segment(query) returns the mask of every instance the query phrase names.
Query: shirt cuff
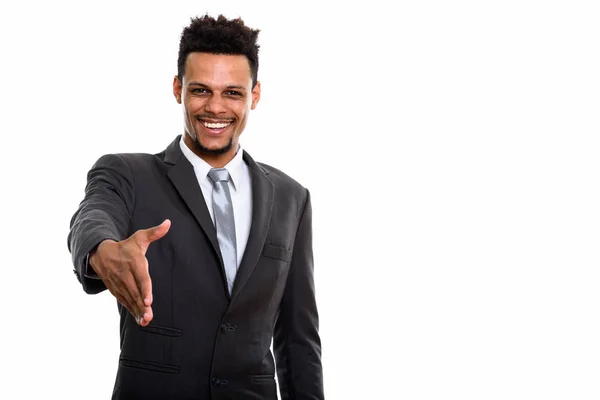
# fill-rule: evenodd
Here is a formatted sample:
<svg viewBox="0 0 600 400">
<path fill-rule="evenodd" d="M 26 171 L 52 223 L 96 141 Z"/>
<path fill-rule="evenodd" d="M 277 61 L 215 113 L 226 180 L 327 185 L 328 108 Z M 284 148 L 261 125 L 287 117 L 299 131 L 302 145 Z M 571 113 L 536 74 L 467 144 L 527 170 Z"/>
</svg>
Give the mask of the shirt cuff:
<svg viewBox="0 0 600 400">
<path fill-rule="evenodd" d="M 84 277 L 92 279 L 101 279 L 96 273 L 93 269 L 89 263 L 89 259 L 90 255 L 89 252 L 85 257 L 84 261 L 84 265 L 83 272 Z"/>
</svg>

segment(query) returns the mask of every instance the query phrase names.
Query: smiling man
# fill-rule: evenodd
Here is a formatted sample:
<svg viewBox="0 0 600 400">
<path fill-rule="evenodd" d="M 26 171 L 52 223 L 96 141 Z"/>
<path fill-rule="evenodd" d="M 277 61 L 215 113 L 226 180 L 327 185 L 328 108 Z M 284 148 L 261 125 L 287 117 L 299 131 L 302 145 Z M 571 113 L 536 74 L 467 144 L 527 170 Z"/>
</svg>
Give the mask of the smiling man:
<svg viewBox="0 0 600 400">
<path fill-rule="evenodd" d="M 253 160 L 241 147 L 239 141 L 250 112 L 259 102 L 257 30 L 248 28 L 241 19 L 213 18 L 207 15 L 193 19 L 181 36 L 177 74 L 172 82 L 175 99 L 183 108 L 184 132 L 159 154 L 106 154 L 89 170 L 85 196 L 71 222 L 68 243 L 77 276 L 85 292 L 92 294 L 108 290 L 117 299 L 120 316 L 121 353 L 112 399 L 277 399 L 275 376 L 276 370 L 282 399 L 323 399 L 321 352 L 313 274 L 311 203 L 308 190 L 279 170 Z"/>
</svg>

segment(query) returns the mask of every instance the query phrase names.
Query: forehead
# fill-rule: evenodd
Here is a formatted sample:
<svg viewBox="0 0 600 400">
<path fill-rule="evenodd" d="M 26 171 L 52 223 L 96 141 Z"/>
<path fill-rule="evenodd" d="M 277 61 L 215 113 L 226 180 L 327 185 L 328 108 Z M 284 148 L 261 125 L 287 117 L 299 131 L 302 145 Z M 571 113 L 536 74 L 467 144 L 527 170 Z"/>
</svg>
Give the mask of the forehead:
<svg viewBox="0 0 600 400">
<path fill-rule="evenodd" d="M 239 85 L 248 86 L 251 82 L 251 75 L 249 61 L 244 55 L 228 55 L 197 52 L 193 52 L 188 55 L 186 61 L 184 81 L 190 82 L 193 81 L 200 82 L 209 86 L 218 86 Z"/>
</svg>

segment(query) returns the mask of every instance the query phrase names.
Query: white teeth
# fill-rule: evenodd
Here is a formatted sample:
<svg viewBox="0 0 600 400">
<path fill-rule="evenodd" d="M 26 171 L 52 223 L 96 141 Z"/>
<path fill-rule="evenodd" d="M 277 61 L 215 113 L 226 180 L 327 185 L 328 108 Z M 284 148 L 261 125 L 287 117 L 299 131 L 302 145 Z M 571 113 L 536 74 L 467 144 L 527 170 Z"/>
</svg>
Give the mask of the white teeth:
<svg viewBox="0 0 600 400">
<path fill-rule="evenodd" d="M 203 123 L 207 128 L 216 129 L 220 129 L 225 127 L 229 125 L 231 123 L 217 123 L 203 122 Z"/>
</svg>

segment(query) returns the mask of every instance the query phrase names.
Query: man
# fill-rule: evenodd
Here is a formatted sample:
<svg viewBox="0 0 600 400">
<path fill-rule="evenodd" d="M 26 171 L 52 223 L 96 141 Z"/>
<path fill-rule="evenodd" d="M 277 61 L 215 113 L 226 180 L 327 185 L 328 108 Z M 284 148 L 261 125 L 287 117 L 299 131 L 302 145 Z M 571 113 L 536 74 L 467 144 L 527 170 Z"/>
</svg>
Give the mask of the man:
<svg viewBox="0 0 600 400">
<path fill-rule="evenodd" d="M 259 100 L 257 31 L 246 27 L 241 19 L 212 18 L 207 15 L 194 19 L 181 35 L 177 74 L 173 82 L 173 93 L 184 112 L 184 131 L 160 154 L 111 154 L 102 156 L 89 171 L 85 196 L 71 222 L 68 241 L 77 276 L 85 292 L 92 294 L 108 289 L 119 301 L 121 349 L 113 399 L 276 399 L 275 368 L 270 346 L 273 341 L 281 399 L 323 399 L 321 352 L 313 278 L 310 192 L 278 169 L 255 162 L 238 144 L 250 110 L 255 108 Z"/>
</svg>

